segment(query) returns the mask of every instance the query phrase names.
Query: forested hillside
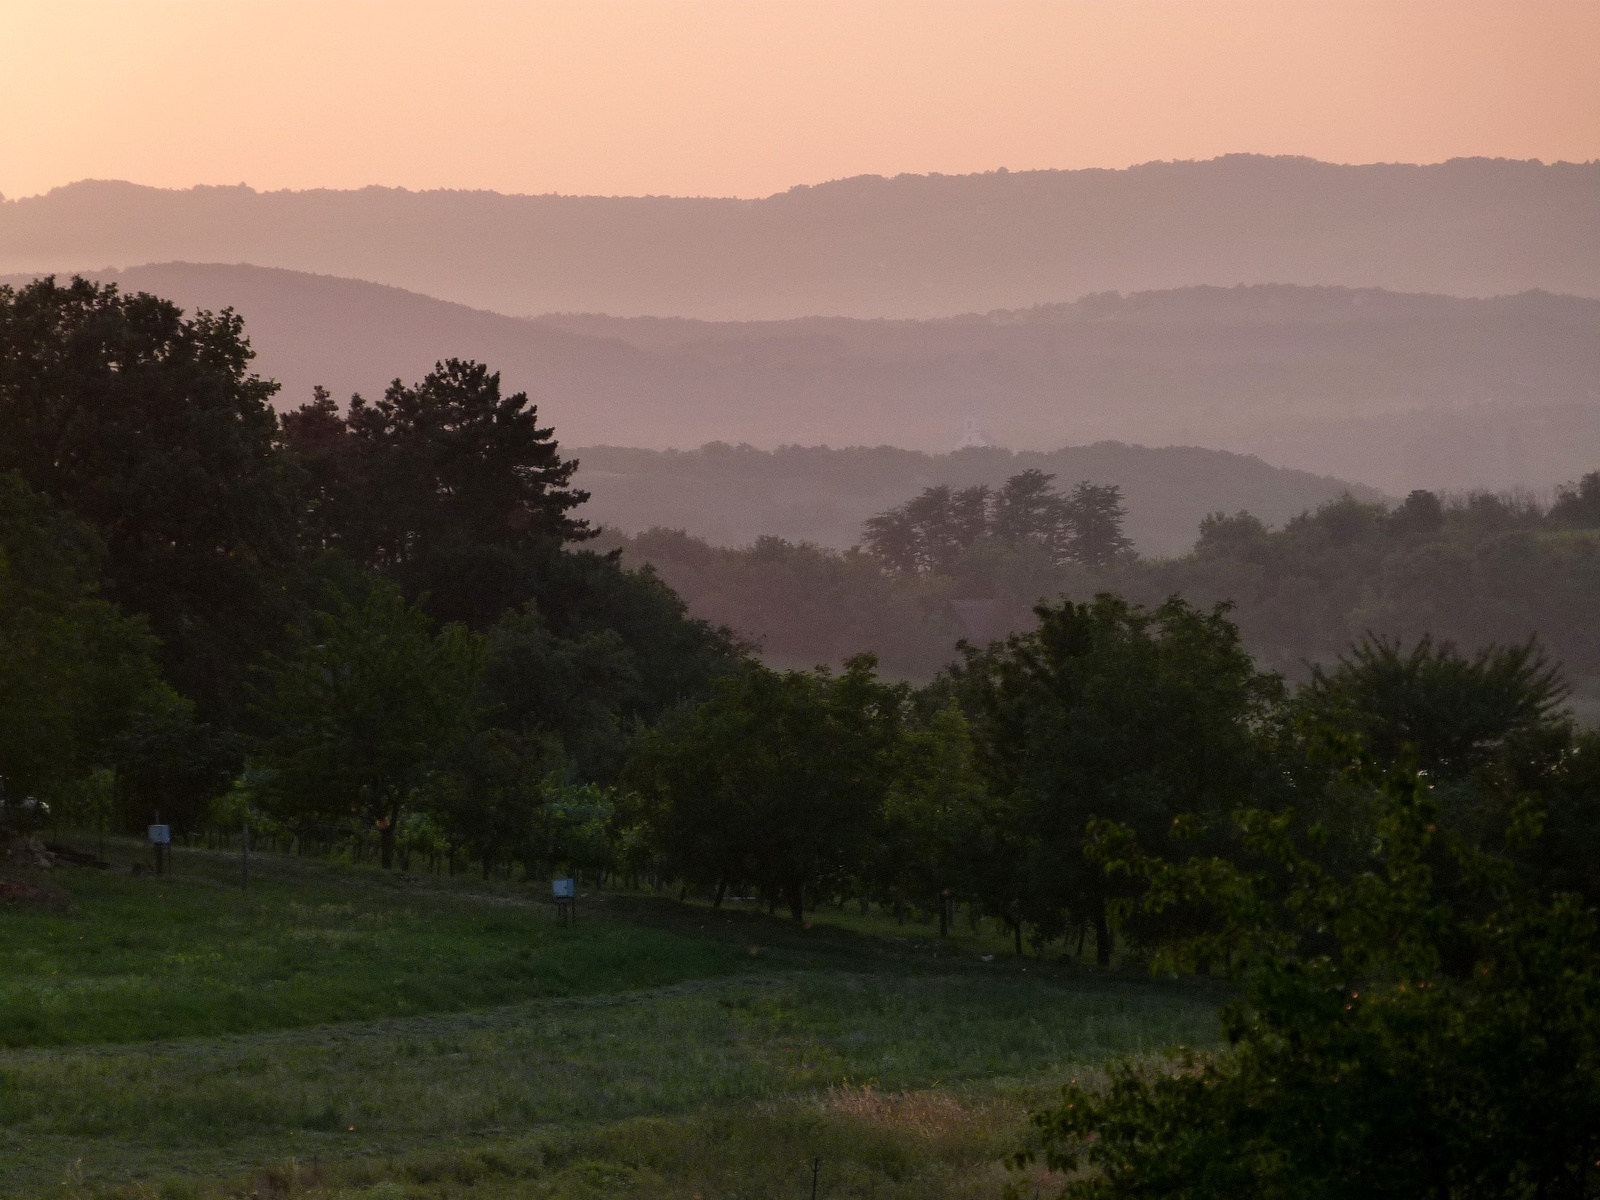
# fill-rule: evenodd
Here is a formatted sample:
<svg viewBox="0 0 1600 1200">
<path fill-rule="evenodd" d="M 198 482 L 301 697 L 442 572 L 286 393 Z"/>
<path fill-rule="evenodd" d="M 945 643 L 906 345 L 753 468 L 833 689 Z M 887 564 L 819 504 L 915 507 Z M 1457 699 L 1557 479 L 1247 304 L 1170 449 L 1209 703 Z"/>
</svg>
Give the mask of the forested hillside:
<svg viewBox="0 0 1600 1200">
<path fill-rule="evenodd" d="M 849 178 L 756 199 L 548 196 L 388 189 L 259 193 L 243 186 L 167 191 L 108 181 L 83 181 L 40 196 L 0 203 L 0 271 L 81 270 L 173 259 L 247 263 L 370 279 L 508 313 L 566 311 L 738 318 L 838 314 L 865 317 L 935 316 L 1058 301 L 1090 292 L 1275 282 L 1489 295 L 1535 288 L 1600 296 L 1600 164 L 1461 159 L 1430 165 L 1336 165 L 1303 158 L 1233 155 L 1202 162 L 1153 162 L 1125 169 Z"/>
<path fill-rule="evenodd" d="M 570 444 L 689 449 L 713 441 L 758 445 L 897 446 L 942 453 L 961 443 L 969 424 L 994 443 L 1037 452 L 1113 439 L 1148 446 L 1198 446 L 1256 455 L 1270 464 L 1359 481 L 1400 496 L 1412 488 L 1550 487 L 1600 462 L 1600 301 L 1541 293 L 1480 300 L 1324 287 L 1262 286 L 1087 297 L 1072 303 L 930 321 L 807 320 L 718 322 L 561 316 L 525 321 L 359 281 L 240 266 L 167 264 L 102 275 L 127 287 L 169 296 L 187 308 L 234 309 L 245 318 L 260 371 L 281 383 L 280 408 L 302 404 L 320 384 L 343 402 L 354 391 L 373 398 L 394 378 L 418 379 L 443 358 L 468 357 L 497 364 L 509 385 L 529 391 Z"/>
<path fill-rule="evenodd" d="M 1210 511 L 1248 509 L 1277 524 L 1347 492 L 1375 501 L 1381 493 L 1346 481 L 1270 466 L 1257 458 L 1192 447 L 1153 448 L 1115 443 L 1068 447 L 1045 453 L 979 447 L 938 455 L 886 446 L 839 449 L 791 446 L 772 451 L 715 443 L 690 451 L 656 451 L 610 446 L 578 448 L 578 478 L 592 495 L 582 512 L 606 528 L 632 534 L 657 526 L 682 528 L 716 546 L 744 546 L 765 535 L 842 550 L 858 542 L 865 519 L 931 484 L 998 486 L 1006 477 L 1028 469 L 1042 470 L 1067 480 L 1120 485 L 1128 506 L 1127 531 L 1142 554 L 1171 556 L 1189 549 L 1199 520 Z"/>
<path fill-rule="evenodd" d="M 947 662 L 962 637 L 979 643 L 1034 626 L 1034 604 L 1063 594 L 1080 601 L 1106 590 L 1152 606 L 1175 594 L 1197 604 L 1230 603 L 1246 644 L 1257 660 L 1296 679 L 1369 632 L 1410 642 L 1427 633 L 1469 649 L 1537 637 L 1584 687 L 1583 711 L 1594 714 L 1600 653 L 1600 474 L 1590 474 L 1543 506 L 1528 498 L 1481 493 L 1444 499 L 1420 490 L 1395 507 L 1347 496 L 1329 500 L 1283 521 L 1267 522 L 1252 512 L 1214 513 L 1197 522 L 1191 551 L 1166 557 L 1131 557 L 1097 566 L 1063 557 L 1044 546 L 985 533 L 965 539 L 936 567 L 902 571 L 867 550 L 840 552 L 770 537 L 741 549 L 719 548 L 681 532 L 658 529 L 620 540 L 628 562 L 652 564 L 698 615 L 759 641 L 771 661 L 786 665 L 837 662 L 866 649 L 879 653 L 887 671 L 909 678 L 928 679 Z M 1067 472 L 1056 482 L 1070 487 L 1077 479 Z"/>
</svg>

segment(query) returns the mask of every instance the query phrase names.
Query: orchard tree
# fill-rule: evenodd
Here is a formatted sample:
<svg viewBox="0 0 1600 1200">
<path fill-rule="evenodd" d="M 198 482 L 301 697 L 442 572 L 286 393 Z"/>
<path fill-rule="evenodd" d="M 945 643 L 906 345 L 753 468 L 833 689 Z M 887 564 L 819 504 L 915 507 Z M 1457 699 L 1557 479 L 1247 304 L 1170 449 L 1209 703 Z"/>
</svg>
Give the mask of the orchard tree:
<svg viewBox="0 0 1600 1200">
<path fill-rule="evenodd" d="M 905 692 L 876 679 L 874 658 L 865 654 L 849 661 L 844 672 L 775 672 L 753 663 L 719 678 L 707 700 L 650 733 L 630 767 L 629 783 L 644 795 L 664 858 L 683 877 L 712 891 L 719 902 L 727 887 L 753 883 L 767 897 L 783 901 L 797 921 L 825 887 L 861 876 L 891 778 Z"/>
<path fill-rule="evenodd" d="M 995 822 L 977 766 L 969 722 L 958 706 L 946 702 L 922 720 L 908 721 L 898 741 L 891 782 L 884 800 L 881 828 L 874 839 L 874 860 L 870 881 L 879 894 L 898 908 L 907 901 L 940 911 L 941 932 L 947 932 L 945 900 L 971 901 L 984 896 L 987 834 Z"/>
<path fill-rule="evenodd" d="M 981 651 L 970 648 L 953 681 L 971 717 L 979 768 L 997 809 L 1011 826 L 998 839 L 1013 848 L 1016 875 L 1010 885 L 1015 901 L 996 913 L 1007 920 L 1026 921 L 1043 940 L 1092 927 L 1100 964 L 1110 963 L 1113 944 L 1109 907 L 1118 885 L 1084 855 L 1086 827 L 1096 817 L 1128 822 L 1152 845 L 1163 844 L 1180 816 L 1217 818 L 1248 798 L 1270 776 L 1272 739 L 1282 695 L 1281 680 L 1257 671 L 1223 605 L 1202 612 L 1176 597 L 1149 611 L 1107 594 L 1089 603 L 1062 602 L 1036 608 L 1038 628 Z"/>
<path fill-rule="evenodd" d="M 455 624 L 436 631 L 433 621 L 389 584 L 376 580 L 364 597 L 336 597 L 330 611 L 316 613 L 309 627 L 298 632 L 293 650 L 268 668 L 268 688 L 259 715 L 268 731 L 260 747 L 274 814 L 287 825 L 350 814 L 380 831 L 383 867 L 392 867 L 395 832 L 406 810 L 423 807 L 476 729 L 484 654 L 482 638 Z"/>
</svg>

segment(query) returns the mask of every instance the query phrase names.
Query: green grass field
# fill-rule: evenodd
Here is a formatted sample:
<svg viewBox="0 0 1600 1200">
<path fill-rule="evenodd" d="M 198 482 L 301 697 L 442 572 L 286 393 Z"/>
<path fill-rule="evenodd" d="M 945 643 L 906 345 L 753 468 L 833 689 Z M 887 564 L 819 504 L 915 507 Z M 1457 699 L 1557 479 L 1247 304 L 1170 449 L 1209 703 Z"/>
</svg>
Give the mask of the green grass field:
<svg viewBox="0 0 1600 1200">
<path fill-rule="evenodd" d="M 588 896 L 570 930 L 529 889 L 261 856 L 243 894 L 231 859 L 188 850 L 165 878 L 62 868 L 51 875 L 72 900 L 65 912 L 10 905 L 0 915 L 0 1192 L 24 1197 L 408 1197 L 809 1197 L 812 1160 L 822 1158 L 819 1195 L 834 1197 L 999 1197 L 1008 1176 L 998 1160 L 1027 1139 L 1026 1113 L 1060 1082 L 1115 1055 L 1206 1043 L 1215 1036 L 1218 991 L 1007 957 L 970 931 L 943 941 L 912 925 L 906 937 L 872 936 L 819 915 L 810 931 L 757 914 L 711 911 L 647 897 Z"/>
</svg>

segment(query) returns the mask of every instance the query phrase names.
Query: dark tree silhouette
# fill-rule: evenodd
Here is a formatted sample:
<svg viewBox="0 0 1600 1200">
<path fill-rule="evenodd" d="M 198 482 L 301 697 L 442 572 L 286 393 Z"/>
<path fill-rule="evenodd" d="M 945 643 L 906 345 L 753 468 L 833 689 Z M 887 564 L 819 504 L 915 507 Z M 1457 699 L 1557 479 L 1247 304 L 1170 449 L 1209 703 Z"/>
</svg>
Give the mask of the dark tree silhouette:
<svg viewBox="0 0 1600 1200">
<path fill-rule="evenodd" d="M 577 460 L 562 460 L 551 428 L 538 426 L 537 411 L 525 393 L 502 396 L 499 375 L 481 364 L 452 359 L 440 364 L 415 386 L 396 380 L 377 403 L 355 396 L 343 418 L 325 392 L 283 420 L 288 443 L 314 480 L 311 514 L 316 539 L 388 574 L 411 595 L 427 594 L 433 615 L 482 627 L 532 594 L 530 574 L 551 549 L 592 535 L 587 523 L 568 514 L 589 495 L 569 486 Z"/>
<path fill-rule="evenodd" d="M 1122 524 L 1127 514 L 1118 485 L 1095 485 L 1085 481 L 1077 484 L 1066 501 L 1066 517 L 1069 530 L 1068 554 L 1071 559 L 1091 567 L 1103 567 L 1128 556 L 1132 549 L 1132 541 L 1123 533 Z"/>
<path fill-rule="evenodd" d="M 277 419 L 269 402 L 278 385 L 249 373 L 253 355 L 237 314 L 200 312 L 188 319 L 168 301 L 75 279 L 63 286 L 46 277 L 17 290 L 0 288 L 0 468 L 17 471 L 30 486 L 95 527 L 108 548 L 105 597 L 148 618 L 161 643 L 161 659 L 169 678 L 211 717 L 239 711 L 246 665 L 275 642 L 286 621 L 284 578 L 296 558 L 297 519 L 292 473 L 277 450 Z"/>
<path fill-rule="evenodd" d="M 1009 478 L 995 494 L 990 530 L 994 537 L 1008 544 L 1036 543 L 1047 547 L 1057 560 L 1066 555 L 1068 510 L 1063 498 L 1052 486 L 1055 475 L 1031 468 Z"/>
</svg>

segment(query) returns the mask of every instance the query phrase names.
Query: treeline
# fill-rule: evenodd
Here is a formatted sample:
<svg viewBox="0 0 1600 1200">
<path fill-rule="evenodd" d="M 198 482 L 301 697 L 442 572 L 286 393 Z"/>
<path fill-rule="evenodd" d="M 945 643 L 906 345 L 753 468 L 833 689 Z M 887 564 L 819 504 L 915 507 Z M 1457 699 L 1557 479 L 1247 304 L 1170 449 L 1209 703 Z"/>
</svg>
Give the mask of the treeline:
<svg viewBox="0 0 1600 1200">
<path fill-rule="evenodd" d="M 887 674 L 926 682 L 944 666 L 960 638 L 983 642 L 1033 625 L 1032 607 L 1042 598 L 1068 595 L 1081 600 L 1108 590 L 1150 607 L 1177 593 L 1202 606 L 1229 600 L 1248 648 L 1263 664 L 1301 679 L 1311 663 L 1327 663 L 1367 633 L 1411 641 L 1428 632 L 1467 648 L 1522 641 L 1535 633 L 1576 678 L 1600 675 L 1600 474 L 1560 488 L 1552 504 L 1519 495 L 1414 493 L 1396 508 L 1348 497 L 1331 500 L 1273 529 L 1249 513 L 1214 514 L 1202 523 L 1192 552 L 1172 559 L 1114 555 L 1109 562 L 1075 561 L 1060 533 L 1017 536 L 993 528 L 998 496 L 1018 480 L 988 496 L 990 515 L 983 523 L 956 520 L 966 490 L 931 489 L 868 525 L 860 549 L 842 552 L 766 537 L 743 549 L 715 548 L 681 531 L 655 529 L 627 539 L 605 535 L 632 563 L 651 563 L 697 614 L 761 643 L 769 661 L 786 665 L 838 662 L 866 645 L 877 649 Z M 876 534 L 880 525 L 910 530 L 925 548 L 905 557 Z M 919 524 L 909 518 L 927 508 L 946 514 Z"/>
<path fill-rule="evenodd" d="M 1053 486 L 1053 476 L 1035 468 L 1011 476 L 996 490 L 981 484 L 956 490 L 943 485 L 926 488 L 913 499 L 866 521 L 862 546 L 889 570 L 903 575 L 950 573 L 979 540 L 987 539 L 1006 547 L 1033 547 L 1052 562 L 1104 567 L 1130 556 L 1133 542 L 1122 531 L 1126 512 L 1119 487 L 1081 481 L 1066 495 Z"/>
<path fill-rule="evenodd" d="M 384 866 L 579 873 L 708 899 L 753 898 L 800 920 L 820 905 L 855 903 L 998 923 L 1017 948 L 1238 977 L 1242 988 L 1224 1020 L 1230 1048 L 1159 1071 L 1128 1063 L 1039 1116 L 1036 1147 L 1082 1197 L 1589 1196 L 1600 1153 L 1600 732 L 1580 732 L 1566 716 L 1567 683 L 1533 640 L 1467 652 L 1432 637 L 1364 638 L 1293 686 L 1253 656 L 1230 608 L 1172 596 L 1149 606 L 1108 593 L 1038 605 L 1030 629 L 963 650 L 920 687 L 881 678 L 872 655 L 851 656 L 840 671 L 770 669 L 729 635 L 697 621 L 654 575 L 585 549 L 572 468 L 528 402 L 481 365 L 454 361 L 342 410 L 325 395 L 279 420 L 232 315 L 185 317 L 160 299 L 46 280 L 0 298 L 0 821 L 134 829 L 160 814 L 183 836 L 247 826 L 324 853 L 378 853 Z M 1195 554 L 1177 563 L 1086 565 L 1047 527 L 1002 537 L 995 496 L 952 569 L 1016 580 L 1125 580 L 1147 588 L 1203 578 L 1312 622 L 1358 592 L 1376 612 L 1374 576 L 1424 579 L 1438 599 L 1406 620 L 1444 619 L 1516 582 L 1590 614 L 1600 475 L 1590 475 L 1547 508 L 1483 496 L 1449 502 L 1417 492 L 1396 510 L 1341 500 L 1273 532 L 1245 514 L 1208 519 Z M 896 596 L 932 597 L 939 574 L 860 552 L 812 559 Z M 742 560 L 797 563 L 796 547 L 758 545 Z M 1072 511 L 1035 479 L 1039 511 Z"/>
<path fill-rule="evenodd" d="M 482 860 L 492 857 L 477 799 L 513 776 L 551 780 L 581 805 L 585 788 L 615 781 L 639 731 L 743 657 L 730 636 L 685 616 L 683 603 L 652 575 L 582 546 L 591 531 L 571 514 L 585 494 L 569 485 L 573 467 L 524 394 L 502 395 L 498 376 L 479 364 L 446 361 L 415 385 L 396 381 L 378 401 L 353 400 L 343 412 L 325 393 L 280 420 L 269 403 L 277 386 L 250 373 L 251 350 L 233 313 L 185 315 L 167 301 L 75 280 L 0 289 L 0 797 L 12 822 L 50 810 L 57 819 L 134 831 L 159 817 L 182 836 L 248 813 L 328 843 L 362 846 L 375 837 L 389 863 L 403 831 L 431 813 L 442 843 Z"/>
</svg>

